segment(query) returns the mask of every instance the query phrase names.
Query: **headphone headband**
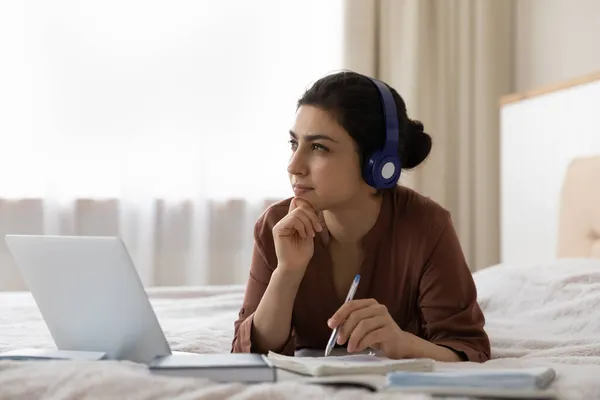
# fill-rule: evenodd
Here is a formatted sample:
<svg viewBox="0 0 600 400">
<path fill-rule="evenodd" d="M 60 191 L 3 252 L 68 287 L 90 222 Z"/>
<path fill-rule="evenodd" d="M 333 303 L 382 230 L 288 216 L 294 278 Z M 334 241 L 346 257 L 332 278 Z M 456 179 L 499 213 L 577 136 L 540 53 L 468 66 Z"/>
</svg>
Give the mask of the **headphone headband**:
<svg viewBox="0 0 600 400">
<path fill-rule="evenodd" d="M 383 148 L 376 151 L 368 157 L 365 164 L 363 173 L 365 181 L 374 188 L 379 189 L 391 188 L 396 185 L 401 173 L 401 161 L 398 153 L 399 135 L 399 124 L 396 105 L 393 95 L 391 91 L 386 84 L 376 79 L 368 77 L 374 83 L 378 90 L 382 104 L 385 129 L 385 142 Z"/>
<path fill-rule="evenodd" d="M 374 78 L 370 78 L 377 87 L 379 92 L 382 103 L 385 123 L 386 135 L 384 149 L 397 152 L 399 139 L 399 128 L 396 104 L 392 93 L 386 84 Z"/>
</svg>

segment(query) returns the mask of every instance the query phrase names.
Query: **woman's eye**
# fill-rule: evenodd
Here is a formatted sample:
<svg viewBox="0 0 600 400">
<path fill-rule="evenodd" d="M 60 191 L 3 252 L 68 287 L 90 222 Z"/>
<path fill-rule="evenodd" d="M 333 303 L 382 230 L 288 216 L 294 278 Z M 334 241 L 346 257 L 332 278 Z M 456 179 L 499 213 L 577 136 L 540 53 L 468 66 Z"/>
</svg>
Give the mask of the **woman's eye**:
<svg viewBox="0 0 600 400">
<path fill-rule="evenodd" d="M 323 151 L 328 151 L 328 149 L 324 146 L 320 144 L 316 143 L 315 142 L 312 146 L 313 151 L 314 150 Z"/>
<path fill-rule="evenodd" d="M 313 143 L 310 148 L 314 151 L 329 151 L 329 149 L 322 145 L 317 143 Z M 292 139 L 287 142 L 290 144 L 291 149 L 295 151 L 298 147 L 298 143 L 296 140 Z"/>
</svg>

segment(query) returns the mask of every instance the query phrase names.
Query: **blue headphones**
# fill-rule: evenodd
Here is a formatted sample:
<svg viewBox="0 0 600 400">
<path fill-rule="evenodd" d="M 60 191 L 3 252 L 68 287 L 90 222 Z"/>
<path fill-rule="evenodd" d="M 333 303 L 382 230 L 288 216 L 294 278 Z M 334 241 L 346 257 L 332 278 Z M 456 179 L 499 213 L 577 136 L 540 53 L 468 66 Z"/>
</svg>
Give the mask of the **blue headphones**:
<svg viewBox="0 0 600 400">
<path fill-rule="evenodd" d="M 398 152 L 399 132 L 399 128 L 396 104 L 392 94 L 387 85 L 376 79 L 368 77 L 374 82 L 379 91 L 383 107 L 386 133 L 385 143 L 383 149 L 378 150 L 369 155 L 364 165 L 363 175 L 365 180 L 368 184 L 376 189 L 384 189 L 394 187 L 399 179 L 401 171 L 401 161 Z"/>
</svg>

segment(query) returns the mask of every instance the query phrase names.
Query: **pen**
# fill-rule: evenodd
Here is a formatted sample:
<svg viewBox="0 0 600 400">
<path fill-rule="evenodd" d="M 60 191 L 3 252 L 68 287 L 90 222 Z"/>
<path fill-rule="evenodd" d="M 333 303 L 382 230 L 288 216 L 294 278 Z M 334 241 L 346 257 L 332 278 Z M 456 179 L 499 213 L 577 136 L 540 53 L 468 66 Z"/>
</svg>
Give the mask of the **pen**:
<svg viewBox="0 0 600 400">
<path fill-rule="evenodd" d="M 332 350 L 333 349 L 338 338 L 339 324 L 333 331 L 327 344 L 325 351 L 325 357 L 329 356 Z M 352 283 L 348 293 L 345 300 L 344 304 L 352 300 L 356 292 L 360 280 L 360 276 L 361 275 L 357 274 L 354 279 Z"/>
</svg>

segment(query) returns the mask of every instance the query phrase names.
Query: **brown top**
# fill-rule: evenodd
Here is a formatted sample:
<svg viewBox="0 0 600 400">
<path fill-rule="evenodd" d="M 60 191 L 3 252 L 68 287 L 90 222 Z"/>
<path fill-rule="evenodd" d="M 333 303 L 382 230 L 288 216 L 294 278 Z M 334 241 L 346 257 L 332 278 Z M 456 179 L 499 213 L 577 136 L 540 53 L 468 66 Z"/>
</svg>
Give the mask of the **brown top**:
<svg viewBox="0 0 600 400">
<path fill-rule="evenodd" d="M 373 298 L 385 306 L 400 328 L 436 344 L 448 347 L 456 351 L 468 361 L 483 362 L 490 358 L 490 343 L 484 328 L 484 316 L 477 302 L 476 288 L 453 226 L 449 212 L 433 201 L 408 188 L 399 186 L 393 190 L 385 192 L 380 212 L 375 224 L 363 239 L 365 258 L 360 270 L 361 280 L 354 299 Z M 327 229 L 315 236 L 314 254 L 307 268 L 296 297 L 292 319 L 292 334 L 282 353 L 290 355 L 301 348 L 324 349 L 331 333 L 327 321 L 344 302 L 336 294 L 333 278 L 333 270 L 327 247 Z M 273 226 L 288 213 L 290 198 L 268 208 L 255 224 L 255 246 L 244 301 L 237 320 L 234 325 L 235 333 L 232 345 L 232 352 L 253 352 L 252 333 L 253 315 L 265 291 L 277 263 L 272 232 Z"/>
</svg>

